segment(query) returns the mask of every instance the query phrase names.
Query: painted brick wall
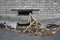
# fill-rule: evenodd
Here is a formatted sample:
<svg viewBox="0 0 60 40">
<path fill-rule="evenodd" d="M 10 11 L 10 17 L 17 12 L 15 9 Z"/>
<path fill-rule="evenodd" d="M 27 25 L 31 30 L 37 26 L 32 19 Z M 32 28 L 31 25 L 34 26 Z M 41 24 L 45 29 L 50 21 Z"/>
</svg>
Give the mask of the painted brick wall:
<svg viewBox="0 0 60 40">
<path fill-rule="evenodd" d="M 0 0 L 0 15 L 4 15 L 2 16 L 7 15 L 9 16 L 13 15 L 11 16 L 17 16 L 17 12 L 12 12 L 11 9 L 14 8 L 26 9 L 30 9 L 28 8 L 32 9 L 36 8 L 41 10 L 40 11 L 32 12 L 34 13 L 33 16 L 37 17 L 35 18 L 44 19 L 50 19 L 51 17 L 51 19 L 55 18 L 59 18 L 60 16 L 60 0 Z M 9 15 L 9 14 L 10 14 L 11 15 Z"/>
</svg>

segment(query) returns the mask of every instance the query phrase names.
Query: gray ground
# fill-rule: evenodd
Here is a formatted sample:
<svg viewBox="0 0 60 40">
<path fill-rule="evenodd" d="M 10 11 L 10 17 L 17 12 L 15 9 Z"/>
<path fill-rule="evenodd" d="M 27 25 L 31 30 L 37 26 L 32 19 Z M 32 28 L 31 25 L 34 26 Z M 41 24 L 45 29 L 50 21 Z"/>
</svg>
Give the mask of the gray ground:
<svg viewBox="0 0 60 40">
<path fill-rule="evenodd" d="M 59 32 L 52 36 L 44 36 L 44 37 L 40 35 L 39 36 L 31 35 L 22 34 L 18 34 L 14 32 L 2 30 L 0 28 L 0 40 L 60 40 L 60 32 Z"/>
</svg>

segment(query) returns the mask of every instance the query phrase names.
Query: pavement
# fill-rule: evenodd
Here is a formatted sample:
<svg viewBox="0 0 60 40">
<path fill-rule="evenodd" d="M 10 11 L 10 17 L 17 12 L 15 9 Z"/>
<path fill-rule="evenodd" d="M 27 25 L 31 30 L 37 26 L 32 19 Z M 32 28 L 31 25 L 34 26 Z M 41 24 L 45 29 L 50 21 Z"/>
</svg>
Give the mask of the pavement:
<svg viewBox="0 0 60 40">
<path fill-rule="evenodd" d="M 37 35 L 39 36 L 33 35 L 23 34 L 19 34 L 15 32 L 9 31 L 4 30 L 0 29 L 0 40 L 60 40 L 60 32 L 58 32 L 55 34 L 51 36 L 45 36 Z"/>
</svg>

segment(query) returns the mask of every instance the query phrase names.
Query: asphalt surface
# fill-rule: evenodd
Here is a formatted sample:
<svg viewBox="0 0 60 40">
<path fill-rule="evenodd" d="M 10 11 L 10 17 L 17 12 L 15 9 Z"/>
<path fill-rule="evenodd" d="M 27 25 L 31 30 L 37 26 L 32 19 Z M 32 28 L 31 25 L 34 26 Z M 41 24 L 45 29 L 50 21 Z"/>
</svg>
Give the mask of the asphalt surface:
<svg viewBox="0 0 60 40">
<path fill-rule="evenodd" d="M 33 35 L 23 34 L 19 34 L 14 32 L 3 30 L 0 29 L 0 40 L 60 40 L 60 32 L 58 32 L 55 34 L 51 36 L 45 36 L 37 35 L 39 36 Z"/>
</svg>

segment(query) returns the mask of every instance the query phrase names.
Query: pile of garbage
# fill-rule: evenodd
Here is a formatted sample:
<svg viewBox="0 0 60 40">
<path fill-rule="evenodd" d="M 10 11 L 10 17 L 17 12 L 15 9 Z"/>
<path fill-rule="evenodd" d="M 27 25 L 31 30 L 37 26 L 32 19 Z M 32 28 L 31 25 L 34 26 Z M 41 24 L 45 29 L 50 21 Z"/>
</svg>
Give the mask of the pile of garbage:
<svg viewBox="0 0 60 40">
<path fill-rule="evenodd" d="M 60 26 L 56 24 L 47 24 L 47 26 L 45 27 L 38 23 L 40 22 L 37 22 L 37 25 L 35 21 L 33 22 L 28 26 L 27 25 L 26 29 L 21 32 L 20 31 L 22 30 L 18 30 L 10 26 L 8 26 L 6 22 L 0 23 L 0 28 L 3 29 L 9 30 L 12 31 L 19 33 L 26 33 L 27 32 L 29 34 L 38 34 L 46 36 L 49 36 L 54 34 L 58 31 L 60 30 Z M 39 27 L 39 25 L 40 25 L 40 26 Z"/>
</svg>

